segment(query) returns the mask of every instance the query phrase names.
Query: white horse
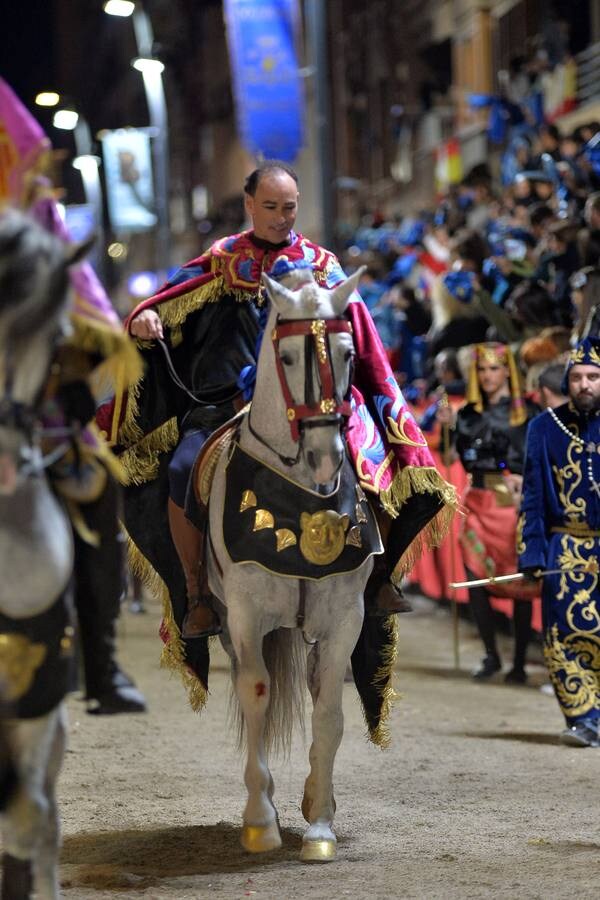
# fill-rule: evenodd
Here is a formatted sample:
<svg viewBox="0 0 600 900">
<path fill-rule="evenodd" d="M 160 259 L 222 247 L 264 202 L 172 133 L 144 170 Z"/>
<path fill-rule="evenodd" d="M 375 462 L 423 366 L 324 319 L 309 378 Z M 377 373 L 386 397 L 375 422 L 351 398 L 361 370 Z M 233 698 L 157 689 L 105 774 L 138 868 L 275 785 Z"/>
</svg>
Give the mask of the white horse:
<svg viewBox="0 0 600 900">
<path fill-rule="evenodd" d="M 44 470 L 54 457 L 44 457 L 40 449 L 38 406 L 57 340 L 68 330 L 68 266 L 79 260 L 84 248 L 77 246 L 68 248 L 16 210 L 0 214 L 0 573 L 0 686 L 6 712 L 2 723 L 16 775 L 16 788 L 3 811 L 3 900 L 29 900 L 35 887 L 37 900 L 55 900 L 59 897 L 57 866 L 59 843 L 59 821 L 54 786 L 63 759 L 67 723 L 61 696 L 56 696 L 57 681 L 66 680 L 73 649 L 73 634 L 65 598 L 73 566 L 73 542 L 69 520 L 48 485 Z"/>
<path fill-rule="evenodd" d="M 249 413 L 243 420 L 234 452 L 218 461 L 210 497 L 208 570 L 211 591 L 227 607 L 221 611 L 226 625 L 225 646 L 232 658 L 235 688 L 243 716 L 247 748 L 245 776 L 248 798 L 243 817 L 242 844 L 249 852 L 269 851 L 282 845 L 266 751 L 273 740 L 288 743 L 293 709 L 302 709 L 306 642 L 312 645 L 308 660 L 308 683 L 313 702 L 310 768 L 301 808 L 308 823 L 301 852 L 302 861 L 327 861 L 336 856 L 332 778 L 335 756 L 343 734 L 342 694 L 345 674 L 364 619 L 363 592 L 373 565 L 372 554 L 382 551 L 376 524 L 371 532 L 371 544 L 360 551 L 361 531 L 370 511 L 346 456 L 343 428 L 350 410 L 348 401 L 354 352 L 351 329 L 344 313 L 361 272 L 330 291 L 319 287 L 307 269 L 301 285 L 294 291 L 262 275 L 272 305 L 258 361 L 256 388 Z M 336 511 L 343 480 L 351 496 L 352 516 Z M 295 554 L 307 567 L 303 578 L 286 555 Z M 292 507 L 287 518 L 278 499 L 288 491 Z M 359 554 L 335 573 L 344 551 Z M 256 554 L 253 543 L 266 549 L 266 558 Z M 234 547 L 228 537 L 238 534 Z"/>
</svg>

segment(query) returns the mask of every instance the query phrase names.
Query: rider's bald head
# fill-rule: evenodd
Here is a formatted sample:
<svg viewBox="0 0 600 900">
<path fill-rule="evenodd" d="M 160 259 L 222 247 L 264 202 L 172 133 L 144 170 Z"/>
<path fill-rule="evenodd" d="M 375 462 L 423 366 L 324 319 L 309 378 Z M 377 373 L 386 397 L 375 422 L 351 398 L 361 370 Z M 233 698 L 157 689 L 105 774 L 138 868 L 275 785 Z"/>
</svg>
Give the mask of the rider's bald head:
<svg viewBox="0 0 600 900">
<path fill-rule="evenodd" d="M 270 175 L 287 174 L 298 186 L 298 176 L 294 169 L 285 162 L 278 160 L 265 160 L 252 172 L 247 177 L 244 186 L 244 190 L 247 195 L 254 197 L 259 183 L 263 177 Z"/>
</svg>

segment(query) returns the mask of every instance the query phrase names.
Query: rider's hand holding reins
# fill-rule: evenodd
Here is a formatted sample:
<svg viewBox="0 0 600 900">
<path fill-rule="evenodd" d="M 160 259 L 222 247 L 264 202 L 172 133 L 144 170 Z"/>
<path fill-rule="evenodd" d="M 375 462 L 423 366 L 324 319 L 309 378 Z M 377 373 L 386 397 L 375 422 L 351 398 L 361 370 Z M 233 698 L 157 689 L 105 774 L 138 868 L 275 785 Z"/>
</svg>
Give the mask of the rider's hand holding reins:
<svg viewBox="0 0 600 900">
<path fill-rule="evenodd" d="M 134 336 L 145 340 L 152 339 L 161 339 L 164 337 L 161 319 L 155 311 L 151 309 L 146 309 L 139 313 L 130 323 L 130 333 Z"/>
</svg>

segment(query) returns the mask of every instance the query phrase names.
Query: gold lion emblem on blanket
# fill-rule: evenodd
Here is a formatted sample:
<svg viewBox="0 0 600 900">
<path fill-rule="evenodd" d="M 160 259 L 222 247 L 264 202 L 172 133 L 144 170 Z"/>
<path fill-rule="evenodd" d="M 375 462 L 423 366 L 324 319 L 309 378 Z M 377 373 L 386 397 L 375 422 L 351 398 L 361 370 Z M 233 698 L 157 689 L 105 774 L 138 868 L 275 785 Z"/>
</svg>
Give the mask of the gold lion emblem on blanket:
<svg viewBox="0 0 600 900">
<path fill-rule="evenodd" d="M 300 539 L 300 550 L 305 559 L 309 562 L 318 565 L 329 565 L 340 556 L 344 549 L 346 532 L 351 521 L 348 515 L 341 515 L 331 510 L 323 510 L 313 514 L 305 512 L 301 514 L 300 521 L 302 532 Z"/>
</svg>

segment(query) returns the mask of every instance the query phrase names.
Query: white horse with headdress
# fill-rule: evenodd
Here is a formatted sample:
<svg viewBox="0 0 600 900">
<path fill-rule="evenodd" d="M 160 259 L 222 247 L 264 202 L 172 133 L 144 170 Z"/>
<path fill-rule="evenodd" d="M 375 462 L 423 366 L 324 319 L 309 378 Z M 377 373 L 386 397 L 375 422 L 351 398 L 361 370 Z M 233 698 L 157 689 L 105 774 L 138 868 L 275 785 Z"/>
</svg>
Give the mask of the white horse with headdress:
<svg viewBox="0 0 600 900">
<path fill-rule="evenodd" d="M 249 851 L 260 852 L 280 847 L 281 839 L 266 751 L 272 742 L 288 745 L 293 712 L 303 710 L 306 645 L 311 645 L 308 661 L 308 683 L 313 702 L 310 766 L 301 807 L 307 822 L 300 858 L 310 862 L 335 858 L 333 767 L 343 730 L 342 699 L 344 677 L 364 620 L 363 592 L 373 564 L 372 556 L 383 551 L 377 525 L 345 451 L 344 428 L 349 416 L 354 351 L 351 325 L 344 313 L 361 272 L 331 290 L 318 287 L 309 268 L 295 274 L 304 280 L 295 291 L 262 275 L 271 307 L 258 361 L 256 387 L 249 413 L 244 417 L 235 440 L 217 463 L 210 496 L 208 572 L 211 591 L 226 607 L 220 618 L 226 623 L 225 645 L 232 658 L 235 689 L 243 716 L 247 749 L 245 776 L 248 798 L 243 817 L 242 845 Z"/>
<path fill-rule="evenodd" d="M 59 841 L 59 820 L 54 787 L 64 754 L 66 723 L 63 699 L 72 677 L 74 638 L 67 594 L 73 566 L 73 541 L 69 519 L 50 488 L 44 470 L 69 447 L 68 435 L 45 457 L 40 447 L 45 431 L 40 425 L 40 403 L 56 346 L 68 329 L 68 267 L 80 259 L 85 248 L 75 245 L 68 247 L 22 214 L 11 210 L 0 214 L 0 572 L 0 691 L 3 701 L 3 726 L 16 776 L 16 786 L 3 811 L 3 900 L 28 900 L 34 893 L 38 900 L 55 900 L 59 895 L 57 872 Z"/>
</svg>

